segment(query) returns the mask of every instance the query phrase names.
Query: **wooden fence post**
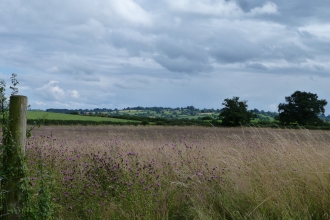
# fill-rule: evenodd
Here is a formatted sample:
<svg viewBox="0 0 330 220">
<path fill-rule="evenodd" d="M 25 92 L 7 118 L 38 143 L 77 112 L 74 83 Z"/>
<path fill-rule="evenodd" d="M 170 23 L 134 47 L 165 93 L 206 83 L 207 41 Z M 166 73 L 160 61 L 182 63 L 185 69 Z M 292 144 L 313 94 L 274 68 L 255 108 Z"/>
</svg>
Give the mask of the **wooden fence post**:
<svg viewBox="0 0 330 220">
<path fill-rule="evenodd" d="M 11 135 L 11 140 L 9 140 L 12 150 L 8 157 L 6 166 L 13 168 L 14 173 L 11 179 L 6 180 L 5 188 L 8 192 L 7 193 L 7 197 L 5 210 L 4 215 L 15 210 L 20 212 L 22 207 L 21 206 L 21 198 L 22 194 L 19 188 L 19 185 L 23 177 L 21 167 L 17 167 L 18 164 L 20 164 L 20 158 L 18 154 L 25 155 L 26 134 L 27 118 L 27 104 L 28 100 L 26 96 L 16 95 L 10 96 L 9 111 L 9 117 L 10 123 L 9 128 Z M 12 220 L 20 219 L 20 214 L 10 214 L 4 216 L 4 219 Z"/>
</svg>

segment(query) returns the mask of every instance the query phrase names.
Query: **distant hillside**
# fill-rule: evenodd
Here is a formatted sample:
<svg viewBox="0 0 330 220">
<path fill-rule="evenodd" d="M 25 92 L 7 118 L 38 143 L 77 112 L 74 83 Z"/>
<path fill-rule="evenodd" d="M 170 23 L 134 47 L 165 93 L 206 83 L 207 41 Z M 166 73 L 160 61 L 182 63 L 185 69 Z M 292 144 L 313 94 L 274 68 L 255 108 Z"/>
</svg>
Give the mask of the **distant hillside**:
<svg viewBox="0 0 330 220">
<path fill-rule="evenodd" d="M 221 111 L 220 109 L 199 109 L 192 106 L 172 108 L 168 107 L 139 107 L 128 107 L 120 110 L 118 109 L 96 108 L 94 109 L 47 109 L 46 112 L 58 113 L 71 114 L 81 115 L 100 116 L 123 116 L 121 115 L 132 116 L 144 117 L 155 118 L 178 119 L 215 120 L 217 119 Z M 258 115 L 258 119 L 264 121 L 272 121 L 278 113 L 254 109 L 253 112 Z"/>
<path fill-rule="evenodd" d="M 27 113 L 28 124 L 33 124 L 37 120 L 42 119 L 43 123 L 41 124 L 50 125 L 63 125 L 82 124 L 86 125 L 111 124 L 119 124 L 117 125 L 126 124 L 134 125 L 137 124 L 141 124 L 141 121 L 137 120 L 133 120 L 121 118 L 115 118 L 95 116 L 69 114 L 40 111 L 29 110 Z"/>
<path fill-rule="evenodd" d="M 106 116 L 112 117 L 113 116 L 133 116 L 153 118 L 177 119 L 181 119 L 214 120 L 218 119 L 218 117 L 221 111 L 220 109 L 199 109 L 192 106 L 172 108 L 168 107 L 143 107 L 139 106 L 137 107 L 128 107 L 120 110 L 118 109 L 96 108 L 94 109 L 47 109 L 46 112 L 72 114 L 80 115 L 97 116 L 105 117 Z M 251 110 L 258 116 L 258 121 L 269 122 L 274 121 L 274 119 L 278 114 L 277 112 L 273 112 L 260 110 L 256 109 Z M 319 116 L 324 121 L 330 122 L 330 115 L 326 116 L 324 114 Z"/>
</svg>

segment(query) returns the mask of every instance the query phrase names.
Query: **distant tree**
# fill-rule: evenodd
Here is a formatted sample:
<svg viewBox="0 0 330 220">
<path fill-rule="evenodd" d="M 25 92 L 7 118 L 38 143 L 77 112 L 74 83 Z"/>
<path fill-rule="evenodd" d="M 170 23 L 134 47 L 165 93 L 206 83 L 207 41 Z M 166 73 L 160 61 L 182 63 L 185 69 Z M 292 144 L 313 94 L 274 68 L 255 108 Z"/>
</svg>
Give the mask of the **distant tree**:
<svg viewBox="0 0 330 220">
<path fill-rule="evenodd" d="M 232 99 L 226 98 L 222 104 L 225 107 L 221 109 L 221 112 L 219 116 L 222 120 L 222 124 L 228 126 L 236 126 L 241 124 L 245 124 L 249 123 L 251 119 L 258 117 L 250 111 L 247 110 L 247 101 L 239 101 L 239 97 L 233 97 Z"/>
<path fill-rule="evenodd" d="M 140 123 L 143 125 L 149 125 L 149 121 L 145 120 L 144 120 Z"/>
<path fill-rule="evenodd" d="M 326 100 L 318 100 L 317 94 L 307 92 L 295 91 L 291 96 L 285 97 L 286 103 L 280 103 L 278 107 L 278 113 L 279 111 L 278 120 L 283 124 L 297 123 L 300 125 L 310 125 L 321 124 L 322 120 L 318 118 L 318 115 L 325 112 L 324 106 L 328 105 Z"/>
<path fill-rule="evenodd" d="M 194 111 L 195 110 L 194 106 L 187 106 L 187 108 L 186 106 L 187 110 Z"/>
<path fill-rule="evenodd" d="M 74 112 L 70 112 L 70 114 L 74 115 L 78 115 L 81 114 L 77 111 L 72 111 Z"/>
<path fill-rule="evenodd" d="M 209 116 L 205 116 L 200 119 L 202 120 L 213 120 L 213 117 Z"/>
</svg>

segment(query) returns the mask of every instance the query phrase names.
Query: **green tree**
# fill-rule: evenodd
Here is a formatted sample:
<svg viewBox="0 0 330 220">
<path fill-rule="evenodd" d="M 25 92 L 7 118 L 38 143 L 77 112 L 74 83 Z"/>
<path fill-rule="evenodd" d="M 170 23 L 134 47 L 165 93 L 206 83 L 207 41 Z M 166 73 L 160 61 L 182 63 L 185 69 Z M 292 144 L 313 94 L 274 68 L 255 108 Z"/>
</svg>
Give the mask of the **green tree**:
<svg viewBox="0 0 330 220">
<path fill-rule="evenodd" d="M 233 97 L 232 99 L 226 98 L 222 104 L 225 107 L 221 109 L 221 112 L 219 116 L 222 120 L 222 124 L 228 126 L 236 126 L 242 124 L 246 124 L 250 122 L 250 120 L 256 117 L 256 115 L 252 113 L 253 112 L 247 110 L 247 101 L 239 101 L 239 97 Z"/>
<path fill-rule="evenodd" d="M 324 106 L 328 105 L 326 100 L 318 100 L 317 94 L 307 92 L 295 91 L 291 96 L 285 97 L 286 103 L 280 103 L 278 107 L 278 113 L 279 111 L 278 120 L 283 124 L 297 123 L 300 125 L 317 125 L 322 124 L 322 120 L 318 118 L 318 115 L 325 112 Z"/>
</svg>

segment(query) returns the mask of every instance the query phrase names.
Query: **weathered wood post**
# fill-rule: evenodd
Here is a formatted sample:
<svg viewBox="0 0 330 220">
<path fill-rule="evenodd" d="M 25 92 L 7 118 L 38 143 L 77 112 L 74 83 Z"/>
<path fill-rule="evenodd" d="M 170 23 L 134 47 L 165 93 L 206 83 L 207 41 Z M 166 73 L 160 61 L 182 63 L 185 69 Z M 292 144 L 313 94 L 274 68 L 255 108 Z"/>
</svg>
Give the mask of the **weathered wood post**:
<svg viewBox="0 0 330 220">
<path fill-rule="evenodd" d="M 5 188 L 7 191 L 7 198 L 6 203 L 5 210 L 4 214 L 11 213 L 14 211 L 21 211 L 21 198 L 22 194 L 19 188 L 20 181 L 23 177 L 22 168 L 17 166 L 21 166 L 20 155 L 25 155 L 26 130 L 27 122 L 27 104 L 28 100 L 26 96 L 16 95 L 10 96 L 9 111 L 9 129 L 11 136 L 7 141 L 11 149 L 7 155 L 7 164 L 3 164 L 9 168 L 13 171 L 12 175 L 14 175 L 7 180 L 6 181 Z M 4 216 L 4 219 L 13 220 L 20 219 L 20 214 L 10 214 Z"/>
</svg>

